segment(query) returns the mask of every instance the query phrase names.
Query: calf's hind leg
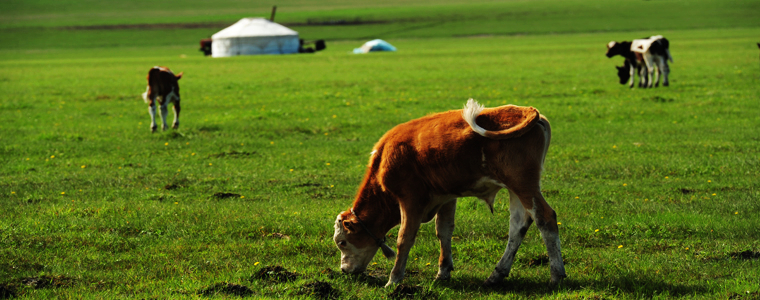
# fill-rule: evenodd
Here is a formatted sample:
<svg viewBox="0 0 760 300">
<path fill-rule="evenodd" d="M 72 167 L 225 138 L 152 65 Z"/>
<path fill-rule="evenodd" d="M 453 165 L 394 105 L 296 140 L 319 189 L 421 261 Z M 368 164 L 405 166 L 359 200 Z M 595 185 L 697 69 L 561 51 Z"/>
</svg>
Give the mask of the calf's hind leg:
<svg viewBox="0 0 760 300">
<path fill-rule="evenodd" d="M 179 123 L 180 108 L 180 104 L 179 100 L 175 100 L 173 107 L 174 115 L 174 119 L 172 127 L 174 129 L 178 129 Z"/>
<path fill-rule="evenodd" d="M 525 208 L 516 194 L 510 190 L 510 213 L 509 236 L 507 246 L 502 256 L 491 275 L 483 284 L 487 286 L 496 284 L 509 275 L 517 251 L 522 242 L 526 233 L 533 221 L 529 213 Z"/>
<path fill-rule="evenodd" d="M 165 103 L 161 103 L 160 106 L 160 110 L 162 122 L 162 130 L 164 130 L 164 132 L 167 128 L 167 119 L 168 109 L 166 101 L 163 102 Z"/>
<path fill-rule="evenodd" d="M 536 218 L 536 224 L 540 231 L 550 260 L 551 284 L 555 285 L 566 276 L 567 278 L 562 257 L 556 213 L 547 203 L 539 191 L 534 199 L 535 209 L 534 217 Z"/>
<path fill-rule="evenodd" d="M 540 231 L 549 256 L 550 262 L 551 281 L 552 285 L 556 285 L 560 280 L 566 277 L 561 251 L 555 211 L 547 204 L 540 191 L 535 192 L 534 197 L 527 196 L 519 197 L 510 190 L 510 224 L 508 244 L 503 256 L 490 276 L 484 283 L 486 285 L 492 285 L 501 281 L 504 277 L 508 276 L 517 251 L 534 218 Z M 531 208 L 526 210 L 526 206 Z"/>
</svg>

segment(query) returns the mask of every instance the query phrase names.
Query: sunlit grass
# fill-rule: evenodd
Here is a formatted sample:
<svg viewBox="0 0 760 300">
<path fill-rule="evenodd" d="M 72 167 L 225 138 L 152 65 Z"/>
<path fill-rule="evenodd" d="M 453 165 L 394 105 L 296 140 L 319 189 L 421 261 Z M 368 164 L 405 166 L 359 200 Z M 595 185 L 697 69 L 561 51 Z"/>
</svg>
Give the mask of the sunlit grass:
<svg viewBox="0 0 760 300">
<path fill-rule="evenodd" d="M 337 272 L 339 253 L 331 241 L 334 216 L 349 206 L 364 172 L 371 147 L 384 132 L 400 123 L 435 112 L 460 108 L 470 96 L 489 106 L 512 104 L 535 106 L 551 120 L 554 135 L 545 168 L 542 191 L 557 212 L 568 279 L 555 290 L 547 287 L 550 272 L 538 230 L 530 229 L 510 277 L 497 289 L 480 288 L 506 246 L 509 214 L 507 193 L 497 196 L 493 214 L 477 199 L 460 199 L 453 248 L 456 269 L 450 282 L 434 282 L 439 248 L 432 224 L 424 225 L 412 253 L 405 282 L 442 299 L 483 298 L 637 299 L 644 298 L 725 298 L 758 296 L 758 186 L 758 85 L 757 28 L 715 29 L 674 29 L 660 32 L 669 38 L 674 59 L 671 87 L 651 90 L 629 89 L 617 83 L 613 67 L 621 61 L 603 56 L 605 42 L 649 35 L 649 31 L 458 38 L 401 38 L 392 41 L 401 51 L 358 56 L 347 54 L 359 41 L 331 41 L 326 51 L 311 55 L 270 56 L 212 59 L 199 56 L 195 44 L 123 47 L 43 48 L 32 51 L 3 49 L 0 57 L 0 285 L 28 298 L 195 298 L 206 292 L 234 298 L 232 290 L 210 289 L 221 282 L 245 286 L 257 297 L 309 297 L 301 291 L 315 281 L 327 282 L 345 298 L 387 298 L 392 291 L 382 288 L 393 263 L 379 256 L 370 264 L 368 276 L 344 276 Z M 150 134 L 147 107 L 140 98 L 148 68 L 158 64 L 186 73 L 180 82 L 183 107 L 180 130 Z M 270 266 L 281 266 L 298 275 L 294 281 L 280 282 L 252 278 L 256 272 Z M 50 280 L 48 287 L 29 283 L 30 278 Z"/>
</svg>

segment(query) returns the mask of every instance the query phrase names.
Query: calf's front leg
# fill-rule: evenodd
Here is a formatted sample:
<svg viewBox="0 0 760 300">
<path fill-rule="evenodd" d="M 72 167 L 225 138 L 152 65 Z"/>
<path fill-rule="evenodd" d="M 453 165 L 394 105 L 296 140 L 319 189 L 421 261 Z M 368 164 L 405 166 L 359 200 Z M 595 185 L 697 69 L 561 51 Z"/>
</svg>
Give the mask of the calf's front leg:
<svg viewBox="0 0 760 300">
<path fill-rule="evenodd" d="M 385 287 L 389 287 L 400 282 L 404 277 L 406 265 L 410 251 L 414 243 L 421 224 L 421 214 L 416 213 L 412 214 L 402 208 L 401 217 L 401 224 L 397 241 L 397 254 L 394 266 L 391 272 L 389 280 Z"/>
</svg>

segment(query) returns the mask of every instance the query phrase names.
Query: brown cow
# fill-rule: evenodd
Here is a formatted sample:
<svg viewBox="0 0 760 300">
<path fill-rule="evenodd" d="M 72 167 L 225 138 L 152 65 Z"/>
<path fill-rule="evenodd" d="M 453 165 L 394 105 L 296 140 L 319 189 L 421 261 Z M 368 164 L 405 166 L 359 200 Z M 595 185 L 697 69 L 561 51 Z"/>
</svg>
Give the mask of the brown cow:
<svg viewBox="0 0 760 300">
<path fill-rule="evenodd" d="M 173 102 L 174 119 L 172 128 L 177 129 L 179 125 L 180 103 L 180 98 L 178 80 L 182 78 L 183 71 L 176 75 L 167 67 L 160 66 L 156 66 L 150 69 L 147 78 L 148 83 L 146 91 L 142 96 L 145 102 L 149 104 L 149 111 L 151 118 L 151 131 L 155 132 L 157 127 L 155 120 L 156 109 L 155 102 L 157 99 L 160 106 L 163 125 L 161 130 L 167 130 L 167 124 L 166 120 L 168 112 L 167 105 Z"/>
<path fill-rule="evenodd" d="M 486 109 L 470 98 L 464 109 L 434 114 L 399 125 L 387 132 L 373 148 L 366 175 L 351 208 L 339 214 L 335 222 L 334 241 L 341 252 L 341 271 L 348 273 L 362 273 L 380 247 L 387 258 L 395 255 L 385 243 L 384 238 L 389 230 L 400 224 L 397 242 L 398 252 L 387 286 L 399 283 L 403 278 L 409 253 L 422 223 L 436 219 L 436 234 L 440 243 L 439 269 L 436 279 L 449 279 L 453 266 L 451 246 L 457 197 L 474 196 L 484 200 L 492 211 L 496 193 L 503 188 L 509 189 L 510 207 L 509 238 L 506 249 L 492 274 L 485 282 L 486 285 L 496 284 L 509 274 L 516 253 L 531 223 L 535 220 L 544 240 L 550 259 L 551 281 L 554 285 L 565 276 L 555 211 L 548 205 L 540 191 L 540 178 L 551 135 L 550 123 L 535 108 L 510 105 Z"/>
</svg>

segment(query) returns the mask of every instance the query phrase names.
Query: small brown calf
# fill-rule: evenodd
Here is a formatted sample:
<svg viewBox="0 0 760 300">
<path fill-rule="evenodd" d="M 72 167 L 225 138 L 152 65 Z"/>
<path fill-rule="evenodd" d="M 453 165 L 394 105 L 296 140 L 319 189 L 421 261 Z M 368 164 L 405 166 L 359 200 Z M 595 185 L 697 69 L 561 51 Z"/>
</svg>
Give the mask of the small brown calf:
<svg viewBox="0 0 760 300">
<path fill-rule="evenodd" d="M 157 128 L 155 121 L 156 108 L 155 103 L 157 99 L 160 106 L 163 125 L 162 130 L 167 130 L 167 120 L 168 109 L 167 107 L 169 103 L 173 103 L 174 119 L 172 128 L 177 129 L 179 125 L 180 103 L 180 98 L 178 80 L 182 78 L 183 71 L 176 75 L 167 67 L 159 66 L 152 67 L 147 76 L 147 87 L 146 92 L 142 94 L 144 101 L 149 104 L 149 111 L 151 118 L 151 132 L 155 132 Z"/>
<path fill-rule="evenodd" d="M 504 253 L 485 285 L 496 284 L 509 274 L 516 253 L 530 225 L 535 221 L 540 231 L 550 259 L 551 282 L 556 283 L 566 276 L 561 253 L 556 214 L 541 194 L 540 178 L 551 135 L 550 123 L 534 108 L 509 105 L 486 109 L 470 98 L 464 109 L 434 114 L 399 125 L 387 132 L 373 148 L 366 175 L 351 208 L 339 214 L 335 222 L 334 241 L 341 252 L 341 270 L 347 273 L 362 273 L 380 247 L 389 259 L 395 254 L 385 243 L 384 238 L 389 230 L 400 224 L 397 242 L 398 252 L 387 286 L 399 283 L 403 279 L 409 254 L 421 225 L 435 218 L 436 234 L 440 243 L 439 269 L 436 279 L 449 279 L 454 268 L 451 247 L 457 197 L 474 196 L 484 200 L 493 213 L 494 200 L 498 191 L 505 187 L 509 191 L 510 207 L 509 239 Z"/>
</svg>

